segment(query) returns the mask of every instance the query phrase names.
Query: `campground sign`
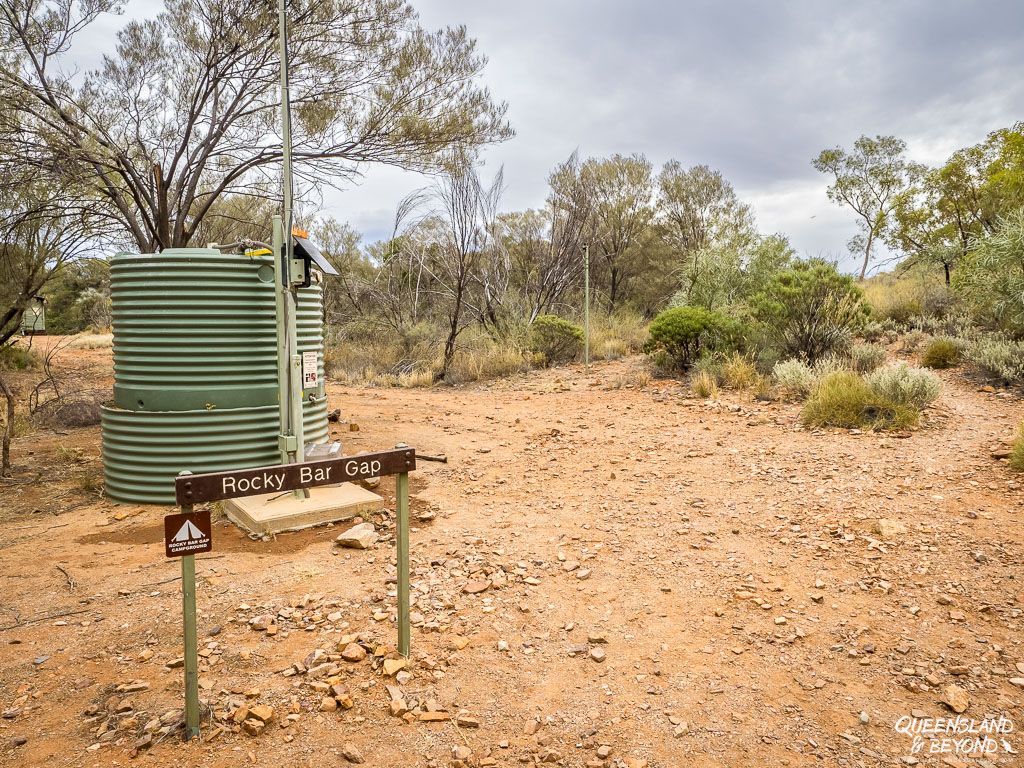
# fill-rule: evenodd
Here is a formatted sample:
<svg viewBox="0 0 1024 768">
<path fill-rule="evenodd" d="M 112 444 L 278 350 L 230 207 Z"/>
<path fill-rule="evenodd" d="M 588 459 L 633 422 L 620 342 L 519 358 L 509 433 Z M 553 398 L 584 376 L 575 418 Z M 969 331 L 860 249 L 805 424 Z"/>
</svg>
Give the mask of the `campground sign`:
<svg viewBox="0 0 1024 768">
<path fill-rule="evenodd" d="M 212 530 L 211 519 L 209 510 L 201 510 L 187 514 L 181 513 L 164 516 L 164 533 L 165 553 L 168 558 L 190 555 L 212 551 Z"/>
</svg>

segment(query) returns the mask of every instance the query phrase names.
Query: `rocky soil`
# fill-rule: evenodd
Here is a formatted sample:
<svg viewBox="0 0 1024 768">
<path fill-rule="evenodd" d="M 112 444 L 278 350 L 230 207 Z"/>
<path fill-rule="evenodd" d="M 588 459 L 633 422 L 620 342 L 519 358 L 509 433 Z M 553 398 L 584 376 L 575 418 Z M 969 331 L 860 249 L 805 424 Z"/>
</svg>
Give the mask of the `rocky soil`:
<svg viewBox="0 0 1024 768">
<path fill-rule="evenodd" d="M 16 478 L 0 485 L 0 761 L 10 766 L 329 766 L 586 766 L 590 768 L 722 766 L 1024 765 L 1024 738 L 1014 731 L 990 755 L 913 752 L 914 737 L 893 728 L 902 717 L 1003 717 L 1024 729 L 1024 480 L 1007 469 L 1001 444 L 1024 417 L 1024 404 L 1005 393 L 983 392 L 954 370 L 921 429 L 902 436 L 802 429 L 796 404 L 756 402 L 748 394 L 723 392 L 719 403 L 693 399 L 677 381 L 645 381 L 639 359 L 550 371 L 465 389 L 387 390 L 329 387 L 343 420 L 331 428 L 348 453 L 408 443 L 424 454 L 448 456 L 448 464 L 422 462 L 412 479 L 413 656 L 408 662 L 396 654 L 393 481 L 379 484 L 388 508 L 372 522 L 380 539 L 361 549 L 334 545 L 347 523 L 252 541 L 215 511 L 214 552 L 197 557 L 202 740 L 184 745 L 179 731 L 183 691 L 179 564 L 163 557 L 161 508 L 118 507 L 100 498 L 99 427 L 38 431 L 15 442 Z M 109 349 L 71 357 L 98 386 L 109 385 Z"/>
</svg>

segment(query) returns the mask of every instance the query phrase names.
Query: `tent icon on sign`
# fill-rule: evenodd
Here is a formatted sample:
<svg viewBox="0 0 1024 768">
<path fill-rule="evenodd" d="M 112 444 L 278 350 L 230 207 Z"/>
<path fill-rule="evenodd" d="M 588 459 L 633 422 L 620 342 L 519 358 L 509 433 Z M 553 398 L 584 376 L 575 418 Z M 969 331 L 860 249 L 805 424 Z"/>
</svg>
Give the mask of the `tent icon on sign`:
<svg viewBox="0 0 1024 768">
<path fill-rule="evenodd" d="M 191 521 L 186 521 L 171 540 L 173 542 L 185 542 L 193 540 L 199 540 L 206 537 L 199 528 L 194 525 Z"/>
</svg>

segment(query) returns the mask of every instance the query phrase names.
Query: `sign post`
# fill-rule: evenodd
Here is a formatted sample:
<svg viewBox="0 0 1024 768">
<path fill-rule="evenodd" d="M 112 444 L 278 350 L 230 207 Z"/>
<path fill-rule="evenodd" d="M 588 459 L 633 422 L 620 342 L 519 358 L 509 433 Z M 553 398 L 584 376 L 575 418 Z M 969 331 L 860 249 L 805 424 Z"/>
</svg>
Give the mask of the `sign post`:
<svg viewBox="0 0 1024 768">
<path fill-rule="evenodd" d="M 184 738 L 187 742 L 199 735 L 198 669 L 195 570 L 195 555 L 187 555 L 181 558 L 184 631 L 184 659 L 185 681 L 185 731 Z M 184 507 L 183 512 L 192 510 Z"/>
<path fill-rule="evenodd" d="M 398 651 L 403 657 L 409 658 L 411 649 L 410 626 L 409 519 L 408 484 L 408 474 L 404 472 L 396 475 L 396 532 L 398 599 Z"/>
<path fill-rule="evenodd" d="M 584 248 L 585 254 L 584 283 L 585 281 L 584 312 L 585 374 L 589 374 L 590 362 L 590 352 L 589 337 L 590 325 L 589 318 L 590 312 L 589 277 L 589 244 L 585 244 Z"/>
<path fill-rule="evenodd" d="M 184 739 L 188 741 L 199 735 L 200 712 L 199 707 L 195 567 L 195 553 L 212 551 L 212 528 L 209 510 L 195 511 L 192 504 L 181 504 L 180 513 L 164 516 L 164 535 L 166 557 L 181 557 L 185 687 L 185 728 Z M 190 473 L 184 472 L 178 477 L 187 477 Z"/>
<path fill-rule="evenodd" d="M 168 557 L 183 556 L 183 576 L 186 643 L 186 692 L 188 696 L 190 658 L 195 661 L 195 605 L 193 552 L 210 550 L 209 511 L 193 512 L 193 505 L 272 492 L 276 493 L 391 475 L 396 476 L 396 541 L 398 572 L 398 650 L 407 659 L 411 650 L 409 536 L 409 472 L 416 469 L 416 450 L 404 445 L 393 450 L 306 462 L 202 474 L 180 473 L 175 480 L 175 495 L 183 513 L 165 517 L 165 538 Z M 196 729 L 198 733 L 198 700 L 196 695 Z"/>
</svg>

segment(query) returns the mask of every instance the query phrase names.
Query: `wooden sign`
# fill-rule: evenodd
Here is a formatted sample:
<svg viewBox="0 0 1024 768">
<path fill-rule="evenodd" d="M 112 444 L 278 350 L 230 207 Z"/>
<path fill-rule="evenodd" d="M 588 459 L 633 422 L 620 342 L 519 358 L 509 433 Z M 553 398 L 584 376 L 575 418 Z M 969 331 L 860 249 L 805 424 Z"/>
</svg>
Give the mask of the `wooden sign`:
<svg viewBox="0 0 1024 768">
<path fill-rule="evenodd" d="M 415 449 L 401 448 L 383 452 L 350 456 L 311 462 L 192 475 L 179 475 L 175 480 L 176 500 L 180 506 L 269 493 L 275 493 L 410 472 L 416 468 Z"/>
<path fill-rule="evenodd" d="M 168 558 L 191 555 L 212 551 L 212 527 L 209 509 L 193 512 L 173 514 L 165 516 L 164 520 L 165 546 L 165 553 Z"/>
</svg>

